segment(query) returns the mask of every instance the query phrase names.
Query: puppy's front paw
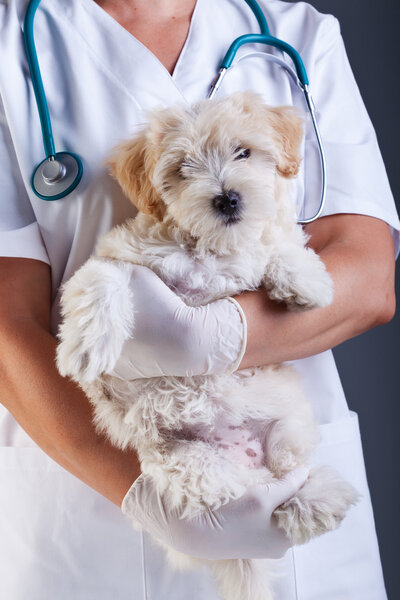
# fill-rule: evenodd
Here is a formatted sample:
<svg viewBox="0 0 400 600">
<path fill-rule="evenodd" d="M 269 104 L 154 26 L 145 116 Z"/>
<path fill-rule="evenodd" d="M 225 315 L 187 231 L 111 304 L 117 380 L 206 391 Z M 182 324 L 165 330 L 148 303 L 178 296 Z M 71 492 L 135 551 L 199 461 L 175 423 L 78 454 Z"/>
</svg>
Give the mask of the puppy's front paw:
<svg viewBox="0 0 400 600">
<path fill-rule="evenodd" d="M 301 249 L 297 248 L 297 256 L 293 259 L 290 267 L 282 268 L 279 276 L 274 278 L 271 285 L 271 279 L 266 282 L 266 286 L 269 291 L 269 295 L 271 299 L 285 302 L 287 306 L 290 310 L 306 310 L 320 307 L 324 307 L 330 304 L 333 299 L 333 281 L 324 264 L 317 254 L 310 248 L 305 248 Z"/>
<path fill-rule="evenodd" d="M 297 493 L 273 512 L 277 517 L 279 526 L 291 537 L 296 544 L 302 544 L 317 536 L 337 528 L 346 515 L 347 510 L 359 500 L 360 496 L 353 486 L 344 480 L 334 469 L 325 466 L 312 469 L 307 480 Z"/>
<path fill-rule="evenodd" d="M 328 306 L 333 301 L 333 282 L 322 261 L 313 251 L 307 253 L 308 259 L 304 269 L 299 272 L 296 278 L 295 294 L 288 305 L 292 310 L 305 310 L 315 308 Z"/>
<path fill-rule="evenodd" d="M 126 263 L 111 263 L 96 259 L 89 259 L 64 286 L 61 301 L 62 314 L 64 318 L 58 336 L 60 343 L 57 349 L 56 363 L 62 376 L 69 376 L 77 382 L 92 383 L 100 374 L 113 368 L 120 354 L 124 342 L 130 335 L 133 328 L 133 306 L 130 287 L 130 265 Z"/>
</svg>

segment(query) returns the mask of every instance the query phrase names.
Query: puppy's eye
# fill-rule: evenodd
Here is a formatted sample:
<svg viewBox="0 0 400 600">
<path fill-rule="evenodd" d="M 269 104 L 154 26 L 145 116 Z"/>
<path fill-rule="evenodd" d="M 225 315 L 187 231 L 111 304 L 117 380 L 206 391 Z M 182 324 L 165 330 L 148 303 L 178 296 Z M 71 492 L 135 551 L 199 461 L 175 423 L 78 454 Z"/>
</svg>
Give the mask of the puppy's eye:
<svg viewBox="0 0 400 600">
<path fill-rule="evenodd" d="M 179 178 L 184 179 L 188 178 L 187 177 L 187 166 L 184 162 L 177 167 L 175 171 Z"/>
<path fill-rule="evenodd" d="M 244 149 L 239 147 L 235 151 L 236 156 L 235 156 L 234 160 L 240 160 L 249 158 L 251 154 L 251 150 L 247 148 L 248 149 Z"/>
<path fill-rule="evenodd" d="M 197 165 L 193 162 L 189 160 L 184 160 L 179 166 L 177 170 L 178 174 L 180 178 L 185 179 L 189 178 L 193 171 L 197 169 L 198 169 L 198 165 Z"/>
<path fill-rule="evenodd" d="M 186 169 L 182 168 L 182 165 L 176 169 L 176 172 L 178 176 L 182 179 L 185 179 L 186 177 L 184 171 Z"/>
</svg>

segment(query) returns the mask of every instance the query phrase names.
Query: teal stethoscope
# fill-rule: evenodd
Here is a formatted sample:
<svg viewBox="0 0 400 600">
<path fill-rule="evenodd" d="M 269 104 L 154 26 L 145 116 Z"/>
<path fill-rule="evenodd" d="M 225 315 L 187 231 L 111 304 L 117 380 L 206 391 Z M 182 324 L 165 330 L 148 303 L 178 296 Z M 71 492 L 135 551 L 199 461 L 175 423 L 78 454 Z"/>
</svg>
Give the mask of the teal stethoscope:
<svg viewBox="0 0 400 600">
<path fill-rule="evenodd" d="M 72 192 L 80 182 L 83 171 L 82 161 L 76 154 L 69 152 L 56 152 L 52 132 L 52 127 L 37 56 L 34 39 L 34 17 L 41 0 L 30 0 L 26 13 L 24 23 L 24 43 L 40 119 L 46 158 L 35 168 L 31 182 L 34 193 L 43 200 L 51 201 L 63 198 Z M 295 71 L 283 60 L 277 56 L 266 53 L 253 52 L 242 57 L 235 63 L 248 57 L 261 55 L 283 67 L 298 85 L 304 94 L 306 104 L 310 114 L 319 149 L 322 179 L 322 190 L 319 208 L 313 217 L 297 221 L 302 224 L 314 221 L 321 215 L 324 206 L 326 193 L 326 161 L 316 118 L 314 104 L 309 91 L 309 83 L 306 71 L 300 55 L 292 46 L 277 38 L 271 36 L 266 18 L 256 0 L 245 0 L 253 12 L 261 29 L 261 33 L 243 35 L 234 40 L 228 50 L 220 66 L 218 73 L 211 86 L 208 97 L 211 99 L 219 88 L 224 77 L 231 67 L 238 49 L 243 45 L 249 43 L 259 43 L 275 47 L 291 57 L 295 67 Z"/>
</svg>

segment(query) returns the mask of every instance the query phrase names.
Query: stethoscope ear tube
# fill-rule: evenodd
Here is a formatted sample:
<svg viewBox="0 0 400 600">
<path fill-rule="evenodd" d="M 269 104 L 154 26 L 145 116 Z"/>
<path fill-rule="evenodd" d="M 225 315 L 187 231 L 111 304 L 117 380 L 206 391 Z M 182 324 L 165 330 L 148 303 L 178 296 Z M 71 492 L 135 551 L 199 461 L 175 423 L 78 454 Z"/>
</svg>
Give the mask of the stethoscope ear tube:
<svg viewBox="0 0 400 600">
<path fill-rule="evenodd" d="M 319 208 L 315 214 L 311 217 L 306 219 L 298 220 L 298 224 L 305 224 L 313 222 L 321 216 L 325 205 L 327 185 L 326 174 L 326 159 L 316 116 L 315 111 L 315 106 L 311 95 L 309 91 L 308 86 L 304 86 L 303 90 L 307 105 L 311 118 L 319 150 L 321 170 L 321 196 Z"/>
<path fill-rule="evenodd" d="M 24 28 L 23 35 L 26 54 L 36 100 L 41 126 L 44 146 L 46 157 L 35 169 L 31 181 L 33 191 L 39 198 L 49 201 L 60 199 L 71 193 L 77 186 L 82 178 L 83 168 L 81 159 L 75 154 L 70 152 L 56 152 L 53 136 L 50 116 L 39 65 L 34 39 L 34 17 L 41 0 L 30 0 L 24 19 Z"/>
<path fill-rule="evenodd" d="M 305 86 L 309 84 L 307 73 L 303 62 L 298 52 L 290 45 L 282 40 L 281 40 L 270 35 L 258 34 L 246 34 L 239 37 L 233 41 L 221 63 L 220 68 L 228 69 L 232 64 L 238 50 L 242 46 L 249 43 L 256 44 L 262 44 L 277 48 L 289 56 L 293 62 L 297 73 L 297 77 L 303 86 Z"/>
<path fill-rule="evenodd" d="M 257 34 L 248 34 L 240 36 L 232 42 L 222 61 L 217 75 L 211 85 L 208 98 L 212 99 L 220 86 L 227 72 L 231 67 L 237 52 L 240 47 L 248 43 L 259 43 L 277 48 L 281 51 L 290 56 L 296 69 L 296 73 L 278 57 L 274 57 L 275 61 L 285 68 L 298 84 L 304 94 L 307 107 L 310 114 L 319 150 L 321 169 L 321 176 L 322 180 L 320 205 L 316 213 L 311 217 L 306 219 L 298 220 L 298 224 L 306 224 L 315 221 L 321 214 L 324 207 L 326 196 L 326 159 L 316 117 L 314 104 L 309 89 L 309 82 L 306 70 L 303 62 L 299 54 L 292 46 L 281 40 L 270 35 L 268 25 L 262 10 L 256 0 L 245 0 L 251 9 L 259 24 L 261 33 Z M 239 61 L 247 57 L 259 53 L 253 53 L 239 58 Z M 265 54 L 266 58 L 273 55 Z"/>
</svg>

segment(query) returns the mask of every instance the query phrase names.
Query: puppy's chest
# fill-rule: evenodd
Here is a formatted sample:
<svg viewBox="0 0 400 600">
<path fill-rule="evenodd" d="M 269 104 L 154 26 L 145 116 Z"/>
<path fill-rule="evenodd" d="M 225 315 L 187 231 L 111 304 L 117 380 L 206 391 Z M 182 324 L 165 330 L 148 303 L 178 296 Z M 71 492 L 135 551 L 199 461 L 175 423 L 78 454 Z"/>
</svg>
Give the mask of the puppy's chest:
<svg viewBox="0 0 400 600">
<path fill-rule="evenodd" d="M 210 253 L 200 256 L 182 239 L 177 231 L 164 228 L 160 224 L 152 222 L 149 217 L 141 214 L 121 228 L 115 228 L 100 240 L 97 249 L 97 254 L 104 257 L 131 262 L 149 267 L 176 293 L 189 305 L 196 306 L 246 290 L 259 288 L 267 262 L 267 249 L 261 241 L 256 241 L 249 247 L 221 256 Z"/>
</svg>

